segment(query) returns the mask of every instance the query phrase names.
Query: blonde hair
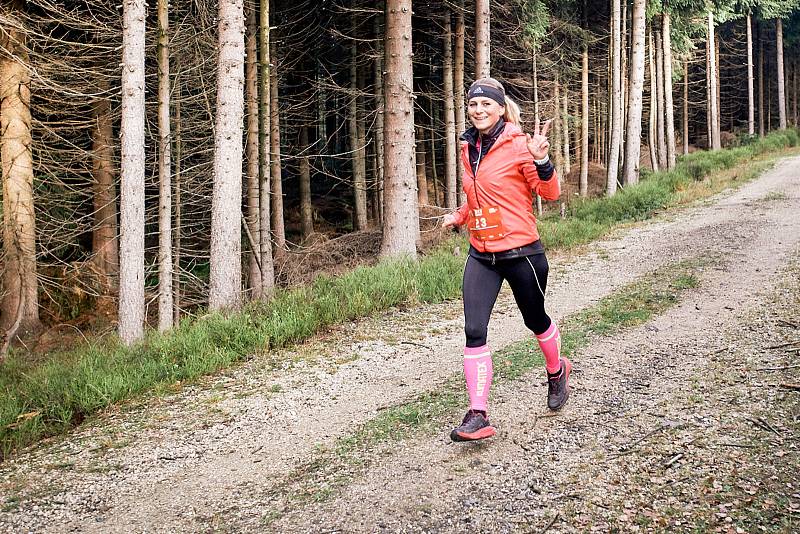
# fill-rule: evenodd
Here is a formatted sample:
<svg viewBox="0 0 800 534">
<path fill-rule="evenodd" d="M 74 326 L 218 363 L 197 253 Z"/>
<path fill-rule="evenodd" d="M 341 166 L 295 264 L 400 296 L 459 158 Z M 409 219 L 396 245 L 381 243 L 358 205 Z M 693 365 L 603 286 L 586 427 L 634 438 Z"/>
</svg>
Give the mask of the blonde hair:
<svg viewBox="0 0 800 534">
<path fill-rule="evenodd" d="M 500 91 L 503 96 L 505 102 L 504 106 L 505 110 L 503 117 L 504 121 L 519 125 L 521 124 L 521 111 L 517 103 L 515 102 L 507 95 L 503 86 L 499 81 L 493 78 L 488 77 L 476 80 L 470 85 L 470 90 L 478 85 L 491 87 Z"/>
</svg>

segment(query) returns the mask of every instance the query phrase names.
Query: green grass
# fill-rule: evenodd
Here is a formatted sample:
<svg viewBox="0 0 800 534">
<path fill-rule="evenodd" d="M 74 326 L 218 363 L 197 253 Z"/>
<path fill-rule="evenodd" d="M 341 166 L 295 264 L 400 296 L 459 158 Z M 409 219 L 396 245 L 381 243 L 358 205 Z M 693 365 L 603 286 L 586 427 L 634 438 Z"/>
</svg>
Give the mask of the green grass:
<svg viewBox="0 0 800 534">
<path fill-rule="evenodd" d="M 457 374 L 433 391 L 425 392 L 409 402 L 385 409 L 354 432 L 341 438 L 329 449 L 320 448 L 311 461 L 299 467 L 288 476 L 288 484 L 281 484 L 274 498 L 284 498 L 295 503 L 324 501 L 334 495 L 337 489 L 348 483 L 369 464 L 369 452 L 383 444 L 399 441 L 411 436 L 424 436 L 436 432 L 453 417 L 453 412 L 467 403 L 461 374 Z M 570 356 L 589 343 L 592 338 L 611 335 L 623 329 L 644 323 L 677 303 L 682 292 L 698 285 L 697 273 L 709 262 L 710 258 L 700 258 L 666 266 L 600 300 L 595 306 L 566 318 L 562 323 L 562 354 Z M 544 363 L 539 347 L 531 340 L 525 340 L 506 347 L 494 353 L 494 384 L 515 381 L 532 369 L 542 367 Z"/>
<path fill-rule="evenodd" d="M 309 286 L 279 291 L 269 303 L 255 303 L 240 312 L 229 316 L 210 314 L 184 322 L 170 334 L 149 333 L 144 342 L 127 348 L 114 341 L 97 340 L 71 352 L 53 354 L 42 362 L 32 363 L 23 352 L 13 350 L 0 367 L 0 458 L 44 437 L 61 433 L 105 408 L 148 391 L 163 392 L 176 384 L 215 372 L 255 354 L 302 341 L 329 326 L 367 316 L 395 306 L 426 302 L 433 303 L 459 296 L 464 258 L 452 255 L 453 241 L 418 261 L 392 261 L 358 269 L 339 277 L 321 277 Z M 651 217 L 657 211 L 685 200 L 686 189 L 701 186 L 703 177 L 761 154 L 799 144 L 796 130 L 787 130 L 738 148 L 711 153 L 695 153 L 681 159 L 675 170 L 651 175 L 637 186 L 625 188 L 613 198 L 590 200 L 571 205 L 568 219 L 550 216 L 540 222 L 542 237 L 549 249 L 570 248 L 600 237 L 619 225 Z M 700 188 L 706 195 L 716 190 Z"/>
</svg>

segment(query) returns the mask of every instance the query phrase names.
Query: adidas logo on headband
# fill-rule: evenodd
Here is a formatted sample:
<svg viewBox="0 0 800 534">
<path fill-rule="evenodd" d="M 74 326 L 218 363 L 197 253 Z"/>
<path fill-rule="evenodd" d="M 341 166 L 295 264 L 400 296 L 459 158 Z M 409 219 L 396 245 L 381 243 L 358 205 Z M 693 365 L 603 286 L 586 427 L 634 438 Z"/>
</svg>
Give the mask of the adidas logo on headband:
<svg viewBox="0 0 800 534">
<path fill-rule="evenodd" d="M 472 92 L 475 94 L 483 94 L 483 89 L 479 86 Z"/>
</svg>

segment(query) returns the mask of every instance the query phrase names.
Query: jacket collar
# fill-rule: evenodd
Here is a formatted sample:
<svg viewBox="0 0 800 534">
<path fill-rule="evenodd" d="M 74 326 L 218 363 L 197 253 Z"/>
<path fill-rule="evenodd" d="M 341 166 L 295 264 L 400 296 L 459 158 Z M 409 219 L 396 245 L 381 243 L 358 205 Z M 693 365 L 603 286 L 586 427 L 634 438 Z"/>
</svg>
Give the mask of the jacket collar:
<svg viewBox="0 0 800 534">
<path fill-rule="evenodd" d="M 506 123 L 502 117 L 500 117 L 495 125 L 489 133 L 482 136 L 482 145 L 488 139 L 494 142 L 501 136 L 505 129 Z M 472 146 L 476 146 L 478 137 L 478 135 L 481 135 L 477 129 L 473 126 L 465 131 L 460 137 L 460 139 L 465 141 Z"/>
</svg>

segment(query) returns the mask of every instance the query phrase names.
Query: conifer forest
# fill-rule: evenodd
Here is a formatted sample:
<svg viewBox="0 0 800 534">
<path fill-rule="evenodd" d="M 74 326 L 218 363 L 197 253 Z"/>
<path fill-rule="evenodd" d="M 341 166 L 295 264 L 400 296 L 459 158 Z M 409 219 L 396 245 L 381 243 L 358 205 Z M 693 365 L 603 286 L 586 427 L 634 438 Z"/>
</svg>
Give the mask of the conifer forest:
<svg viewBox="0 0 800 534">
<path fill-rule="evenodd" d="M 523 129 L 552 118 L 550 153 L 567 197 L 613 196 L 656 170 L 671 169 L 684 153 L 730 147 L 798 124 L 800 52 L 800 3 L 796 0 L 382 0 L 171 0 L 75 1 L 7 0 L 0 7 L 0 151 L 3 187 L 0 326 L 4 353 L 12 339 L 92 313 L 105 316 L 126 345 L 141 339 L 147 327 L 167 331 L 198 310 L 234 310 L 296 282 L 288 273 L 303 270 L 303 252 L 352 239 L 345 255 L 368 255 L 364 247 L 380 258 L 416 257 L 426 233 L 442 215 L 460 205 L 460 134 L 468 127 L 464 96 L 472 80 L 488 76 L 498 79 L 521 108 Z M 563 201 L 532 208 L 558 212 Z"/>
</svg>

